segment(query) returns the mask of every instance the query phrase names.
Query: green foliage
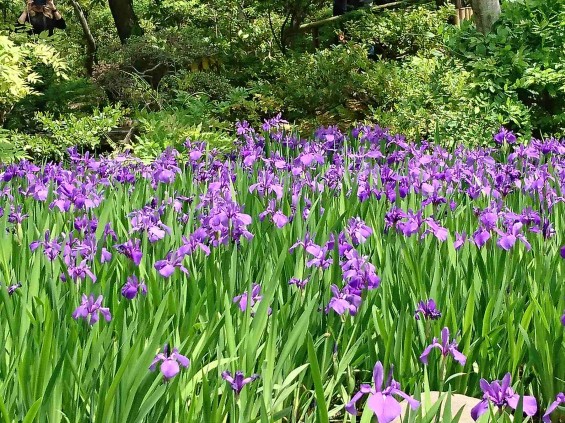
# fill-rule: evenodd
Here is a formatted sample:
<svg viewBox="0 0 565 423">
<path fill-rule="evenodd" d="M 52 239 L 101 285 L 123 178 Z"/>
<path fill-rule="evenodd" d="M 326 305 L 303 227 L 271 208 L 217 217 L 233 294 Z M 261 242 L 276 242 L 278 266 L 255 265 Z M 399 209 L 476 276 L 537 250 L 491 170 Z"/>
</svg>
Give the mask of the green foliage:
<svg viewBox="0 0 565 423">
<path fill-rule="evenodd" d="M 80 115 L 72 113 L 60 115 L 57 119 L 53 114 L 46 112 L 39 112 L 35 115 L 35 119 L 41 127 L 44 133 L 40 135 L 20 135 L 16 137 L 16 146 L 30 156 L 49 160 L 58 161 L 63 159 L 69 147 L 76 146 L 81 150 L 95 151 L 101 149 L 101 142 L 111 129 L 117 126 L 123 118 L 126 111 L 119 107 L 107 106 L 100 110 L 96 110 L 87 115 Z"/>
<path fill-rule="evenodd" d="M 374 48 L 374 55 L 380 58 L 399 59 L 436 49 L 442 46 L 442 35 L 447 20 L 453 13 L 453 8 L 444 6 L 439 12 L 431 7 L 418 6 L 413 8 L 375 13 L 370 10 L 361 10 L 348 19 L 345 26 L 348 38 L 355 42 Z"/>
<path fill-rule="evenodd" d="M 125 46 L 117 45 L 107 47 L 107 51 L 102 53 L 107 58 L 96 67 L 94 77 L 97 82 L 108 94 L 111 100 L 121 102 L 128 106 L 139 108 L 159 109 L 163 107 L 160 91 L 160 83 L 166 75 L 176 75 L 191 69 L 197 70 L 202 66 L 202 62 L 205 58 L 209 66 L 211 57 L 213 62 L 217 62 L 218 49 L 213 40 L 198 28 L 187 27 L 181 30 L 164 30 L 139 37 L 132 37 Z"/>
<path fill-rule="evenodd" d="M 214 101 L 223 101 L 228 99 L 231 92 L 234 88 L 226 76 L 213 72 L 202 72 L 180 71 L 161 81 L 161 88 L 172 93 L 174 92 L 178 98 L 179 95 L 187 95 L 191 96 L 198 95 L 203 95 Z"/>
<path fill-rule="evenodd" d="M 66 66 L 64 62 L 57 52 L 51 47 L 43 43 L 28 43 L 20 45 L 16 44 L 6 36 L 0 35 L 0 124 L 4 121 L 6 114 L 11 110 L 15 103 L 26 96 L 34 93 L 33 84 L 40 82 L 40 76 L 36 71 L 36 67 L 41 64 L 50 67 L 58 78 L 65 77 Z"/>
<path fill-rule="evenodd" d="M 291 119 L 300 119 L 305 116 L 311 116 L 319 114 L 337 117 L 345 121 L 354 119 L 361 115 L 356 115 L 356 105 L 363 106 L 372 95 L 364 90 L 363 83 L 366 78 L 366 72 L 373 64 L 367 57 L 365 49 L 361 45 L 348 44 L 337 46 L 331 49 L 323 50 L 312 53 L 297 54 L 278 62 L 275 70 L 276 74 L 276 79 L 274 83 L 264 82 L 257 85 L 255 89 L 265 101 L 271 100 L 271 104 L 275 104 L 277 108 L 284 111 L 285 115 Z"/>
<path fill-rule="evenodd" d="M 212 112 L 213 104 L 205 99 L 201 100 L 196 97 L 192 103 L 192 108 L 139 114 L 137 118 L 139 125 L 139 134 L 125 148 L 132 150 L 135 155 L 143 159 L 153 159 L 162 152 L 165 147 L 172 146 L 179 149 L 187 138 L 197 141 L 206 141 L 211 147 L 226 151 L 233 148 L 233 140 L 225 130 L 228 125 L 212 120 L 200 120 Z"/>
<path fill-rule="evenodd" d="M 554 133 L 561 134 L 565 133 L 565 59 L 563 52 L 565 41 L 565 2 L 561 0 L 548 2 L 541 0 L 525 0 L 517 2 L 508 2 L 504 4 L 502 14 L 491 33 L 485 37 L 468 27 L 462 31 L 450 34 L 448 42 L 455 56 L 460 57 L 465 68 L 470 72 L 473 95 L 479 97 L 484 101 L 493 103 L 504 112 L 505 124 L 527 133 L 544 134 Z M 518 120 L 513 112 L 513 108 L 528 111 L 526 115 L 520 112 Z"/>
<path fill-rule="evenodd" d="M 320 29 L 321 48 L 314 50 L 310 34 L 291 34 L 299 24 L 329 16 L 331 1 L 210 1 L 136 0 L 135 7 L 146 35 L 131 38 L 126 45 L 120 44 L 106 2 L 81 0 L 98 46 L 98 62 L 92 80 L 83 79 L 83 31 L 71 17 L 72 9 L 63 0 L 60 5 L 70 26 L 49 40 L 39 39 L 37 43 L 2 41 L 1 48 L 11 71 L 0 77 L 0 115 L 4 128 L 15 130 L 14 137 L 38 133 L 38 121 L 32 118 L 37 110 L 49 111 L 56 120 L 61 115 L 86 113 L 117 101 L 134 111 L 164 113 L 152 117 L 176 121 L 180 129 L 175 133 L 171 123 L 164 123 L 162 128 L 140 133 L 139 141 L 145 144 L 147 158 L 169 142 L 176 144 L 185 130 L 203 124 L 205 132 L 226 131 L 227 125 L 221 122 L 245 119 L 255 123 L 279 111 L 306 129 L 323 124 L 347 125 L 355 121 L 373 121 L 402 132 L 411 138 L 438 137 L 451 143 L 479 144 L 489 142 L 493 131 L 503 124 L 524 135 L 565 134 L 565 53 L 565 1 L 522 0 L 503 3 L 502 17 L 487 37 L 476 32 L 471 22 L 464 23 L 461 29 L 447 24 L 453 12 L 448 6 L 436 11 L 433 3 L 378 11 L 363 9 L 349 14 L 344 21 Z M 74 79 L 64 83 L 48 64 L 39 66 L 49 54 L 27 54 L 28 49 L 48 49 L 58 61 L 62 53 L 72 69 L 62 69 Z M 11 0 L 6 6 L 13 14 L 17 4 Z M 337 32 L 346 38 L 334 46 Z M 32 91 L 43 95 L 29 96 Z M 159 128 L 152 123 L 146 128 Z"/>
<path fill-rule="evenodd" d="M 437 137 L 450 145 L 462 143 L 466 145 L 474 145 L 488 142 L 491 138 L 493 131 L 506 122 L 502 116 L 509 115 L 493 105 L 474 96 L 470 82 L 470 74 L 459 65 L 457 61 L 450 60 L 438 52 L 428 58 L 414 57 L 400 65 L 390 62 L 377 67 L 368 74 L 367 83 L 369 92 L 380 92 L 378 106 L 372 108 L 373 114 L 372 119 L 398 132 L 405 134 L 411 139 L 433 139 Z M 512 110 L 513 117 L 527 117 L 527 110 Z"/>
<path fill-rule="evenodd" d="M 16 132 L 0 128 L 0 162 L 5 163 L 12 163 L 20 160 L 30 158 L 21 147 L 23 145 L 29 140 L 29 136 Z"/>
<path fill-rule="evenodd" d="M 48 110 L 55 118 L 62 114 L 80 113 L 79 114 L 91 113 L 107 104 L 108 100 L 104 93 L 99 86 L 84 78 L 59 81 L 52 79 L 46 83 L 36 84 L 34 87 L 36 95 L 28 95 L 15 104 L 10 113 L 6 116 L 5 127 L 9 129 L 24 129 L 28 132 L 39 131 L 38 121 L 34 118 L 36 110 Z"/>
</svg>

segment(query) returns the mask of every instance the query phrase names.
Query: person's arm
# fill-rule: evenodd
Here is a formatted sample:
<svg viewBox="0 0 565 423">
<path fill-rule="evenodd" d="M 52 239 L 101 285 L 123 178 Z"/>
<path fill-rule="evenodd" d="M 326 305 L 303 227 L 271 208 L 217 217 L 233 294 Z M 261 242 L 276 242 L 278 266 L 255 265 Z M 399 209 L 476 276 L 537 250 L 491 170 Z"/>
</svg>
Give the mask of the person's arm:
<svg viewBox="0 0 565 423">
<path fill-rule="evenodd" d="M 48 0 L 45 7 L 49 8 L 53 15 L 53 19 L 57 21 L 62 19 L 62 16 L 60 12 L 58 11 L 53 2 L 53 0 Z"/>
<path fill-rule="evenodd" d="M 19 24 L 24 25 L 27 19 L 28 14 L 27 13 L 27 7 L 26 10 L 25 9 L 17 20 Z"/>
</svg>

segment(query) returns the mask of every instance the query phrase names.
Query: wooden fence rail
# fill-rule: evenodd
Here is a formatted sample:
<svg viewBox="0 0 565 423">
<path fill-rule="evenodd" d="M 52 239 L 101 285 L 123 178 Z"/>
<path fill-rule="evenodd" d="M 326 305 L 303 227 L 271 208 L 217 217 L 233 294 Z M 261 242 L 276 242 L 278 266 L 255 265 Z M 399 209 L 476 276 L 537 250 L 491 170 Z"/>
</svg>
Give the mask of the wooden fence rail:
<svg viewBox="0 0 565 423">
<path fill-rule="evenodd" d="M 324 26 L 336 23 L 348 17 L 349 15 L 355 11 L 350 11 L 342 15 L 334 16 L 316 21 L 303 24 L 293 30 L 292 35 L 303 33 L 310 31 L 312 36 L 313 44 L 315 48 L 319 48 L 320 44 L 319 33 L 319 29 Z M 463 7 L 463 0 L 455 0 L 454 3 L 456 11 L 455 18 L 455 23 L 458 27 L 462 21 L 472 19 L 473 12 L 471 7 Z M 412 5 L 422 3 L 420 0 L 401 0 L 379 5 L 368 6 L 371 11 L 375 11 L 395 8 L 399 6 L 408 5 Z"/>
</svg>

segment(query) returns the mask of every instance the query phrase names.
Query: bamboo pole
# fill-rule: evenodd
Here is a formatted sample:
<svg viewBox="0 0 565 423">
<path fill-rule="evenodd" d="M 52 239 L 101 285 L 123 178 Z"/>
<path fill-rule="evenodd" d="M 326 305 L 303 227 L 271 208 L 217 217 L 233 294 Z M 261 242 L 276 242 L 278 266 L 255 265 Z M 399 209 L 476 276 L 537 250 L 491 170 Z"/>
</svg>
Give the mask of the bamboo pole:
<svg viewBox="0 0 565 423">
<path fill-rule="evenodd" d="M 319 49 L 320 45 L 319 31 L 319 27 L 315 27 L 313 28 L 312 29 L 312 35 L 313 45 L 315 49 Z"/>
<path fill-rule="evenodd" d="M 473 15 L 473 12 L 471 7 L 466 7 L 465 10 L 466 14 L 465 15 L 467 20 L 471 20 Z"/>
<path fill-rule="evenodd" d="M 310 31 L 314 28 L 318 28 L 329 24 L 337 22 L 341 20 L 345 17 L 351 12 L 344 13 L 346 14 L 331 17 L 317 21 L 304 24 L 301 25 L 292 32 L 295 33 L 300 33 Z M 400 5 L 408 3 L 408 0 L 402 0 L 380 5 L 370 6 L 371 11 L 378 10 L 390 8 Z"/>
</svg>

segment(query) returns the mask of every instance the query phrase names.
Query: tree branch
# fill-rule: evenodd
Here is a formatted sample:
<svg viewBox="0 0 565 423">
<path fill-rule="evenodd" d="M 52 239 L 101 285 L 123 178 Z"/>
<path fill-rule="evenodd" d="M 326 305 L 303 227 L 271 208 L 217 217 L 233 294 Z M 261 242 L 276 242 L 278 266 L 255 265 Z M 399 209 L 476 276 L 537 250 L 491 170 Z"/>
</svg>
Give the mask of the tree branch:
<svg viewBox="0 0 565 423">
<path fill-rule="evenodd" d="M 90 29 L 86 18 L 79 4 L 76 0 L 70 0 L 73 6 L 75 12 L 82 28 L 83 32 L 86 42 L 86 62 L 85 64 L 88 75 L 92 76 L 94 64 L 97 62 L 96 51 L 97 53 L 97 48 L 95 40 Z"/>
</svg>

